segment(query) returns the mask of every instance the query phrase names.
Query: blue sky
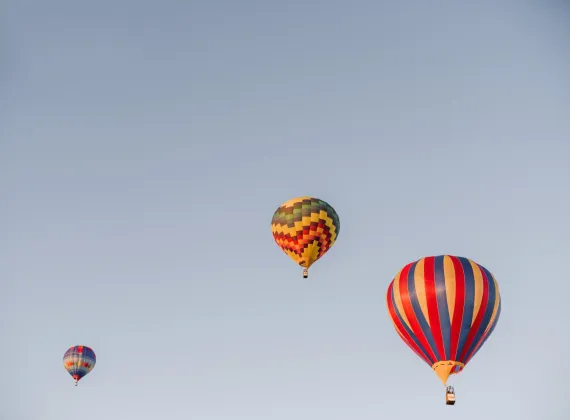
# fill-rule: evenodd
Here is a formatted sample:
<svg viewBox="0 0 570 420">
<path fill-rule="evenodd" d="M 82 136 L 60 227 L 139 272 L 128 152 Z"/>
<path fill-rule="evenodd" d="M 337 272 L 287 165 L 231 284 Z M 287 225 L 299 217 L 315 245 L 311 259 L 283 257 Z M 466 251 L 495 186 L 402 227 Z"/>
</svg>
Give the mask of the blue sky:
<svg viewBox="0 0 570 420">
<path fill-rule="evenodd" d="M 569 386 L 566 265 L 569 253 L 570 175 L 570 103 L 569 8 L 560 1 L 352 1 L 232 1 L 3 1 L 0 11 L 0 244 L 1 412 L 8 420 L 129 419 L 273 419 L 474 419 L 566 420 Z M 488 268 L 498 280 L 503 301 L 501 319 L 492 337 L 461 374 L 452 378 L 459 403 L 446 408 L 443 389 L 434 372 L 400 341 L 388 317 L 384 301 L 388 284 L 402 266 L 420 257 L 444 253 L 469 257 Z M 270 216 L 282 202 L 300 195 L 314 195 L 332 204 L 340 216 L 341 233 L 331 252 L 313 266 L 308 281 L 272 240 Z M 76 343 L 91 346 L 99 356 L 96 368 L 76 387 L 61 365 L 64 352 Z"/>
</svg>

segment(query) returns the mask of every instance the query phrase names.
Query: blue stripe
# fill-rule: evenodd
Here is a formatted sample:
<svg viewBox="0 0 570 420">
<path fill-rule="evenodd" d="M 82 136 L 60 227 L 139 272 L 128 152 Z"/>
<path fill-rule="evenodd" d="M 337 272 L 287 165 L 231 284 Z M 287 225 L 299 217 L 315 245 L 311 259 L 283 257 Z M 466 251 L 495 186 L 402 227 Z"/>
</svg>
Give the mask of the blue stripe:
<svg viewBox="0 0 570 420">
<path fill-rule="evenodd" d="M 468 361 L 470 361 L 479 351 L 484 345 L 485 343 L 492 334 L 498 322 L 500 315 L 502 303 L 499 296 L 499 305 L 497 311 L 497 315 L 494 321 L 492 326 L 482 342 L 481 345 Z"/>
<path fill-rule="evenodd" d="M 444 260 L 444 256 L 437 256 L 434 261 L 435 281 L 436 293 L 440 323 L 445 353 L 446 353 L 446 359 L 450 356 L 450 351 L 451 325 L 449 314 L 445 284 Z"/>
<path fill-rule="evenodd" d="M 477 332 L 474 337 L 474 339 L 469 347 L 465 357 L 468 357 L 469 354 L 473 349 L 481 338 L 485 331 L 491 319 L 493 311 L 497 297 L 497 291 L 491 274 L 488 270 L 481 266 L 479 267 L 486 277 L 489 290 L 487 305 L 482 321 Z"/>
<path fill-rule="evenodd" d="M 463 317 L 461 327 L 460 335 L 456 354 L 455 356 L 456 360 L 461 354 L 471 327 L 474 306 L 475 284 L 473 271 L 470 262 L 466 258 L 458 257 L 458 258 L 462 265 L 465 279 L 465 293 Z"/>
<path fill-rule="evenodd" d="M 431 364 L 436 363 L 430 356 L 424 347 L 420 343 L 417 338 L 407 325 L 400 314 L 396 305 L 395 299 L 394 288 L 392 287 L 391 299 L 394 310 L 399 320 L 403 327 L 416 345 L 425 356 L 427 360 L 431 361 Z"/>
<path fill-rule="evenodd" d="M 415 262 L 410 269 L 408 273 L 408 293 L 413 310 L 415 314 L 416 319 L 420 325 L 421 330 L 423 331 L 424 335 L 430 346 L 433 353 L 438 361 L 442 360 L 438 352 L 430 327 L 421 310 L 421 307 L 418 300 L 417 295 L 415 288 L 414 274 L 418 262 Z"/>
</svg>

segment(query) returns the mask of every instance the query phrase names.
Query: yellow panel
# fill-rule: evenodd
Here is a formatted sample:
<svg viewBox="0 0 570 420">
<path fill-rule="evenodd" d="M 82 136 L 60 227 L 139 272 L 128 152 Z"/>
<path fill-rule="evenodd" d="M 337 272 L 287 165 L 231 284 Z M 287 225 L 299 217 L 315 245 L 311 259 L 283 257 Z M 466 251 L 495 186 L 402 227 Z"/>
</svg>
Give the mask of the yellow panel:
<svg viewBox="0 0 570 420">
<path fill-rule="evenodd" d="M 495 300 L 493 311 L 490 321 L 486 329 L 485 333 L 487 333 L 490 329 L 493 324 L 494 323 L 498 313 L 498 309 L 500 301 L 500 295 L 498 285 L 494 276 L 491 274 L 492 279 L 495 284 L 496 296 L 497 296 Z"/>
<path fill-rule="evenodd" d="M 400 270 L 393 281 L 393 287 L 394 299 L 397 310 L 408 327 L 411 329 L 411 325 L 409 321 L 403 308 L 403 306 L 399 288 L 399 282 L 402 270 Z"/>
<path fill-rule="evenodd" d="M 417 263 L 414 272 L 414 280 L 416 293 L 421 310 L 428 324 L 431 327 L 429 319 L 429 315 L 427 305 L 427 301 L 425 280 L 424 273 L 425 259 L 421 258 Z"/>
<path fill-rule="evenodd" d="M 473 270 L 474 278 L 474 306 L 471 327 L 475 321 L 476 317 L 479 312 L 481 308 L 482 299 L 483 295 L 484 283 L 483 277 L 480 269 L 477 264 L 470 260 L 469 261 Z"/>
<path fill-rule="evenodd" d="M 316 223 L 318 222 L 320 218 L 320 214 L 315 212 L 312 212 L 310 218 L 311 222 Z"/>
<path fill-rule="evenodd" d="M 448 306 L 450 320 L 452 321 L 453 319 L 455 305 L 456 293 L 456 279 L 454 267 L 452 259 L 446 255 L 444 258 L 445 287 L 446 291 Z"/>
</svg>

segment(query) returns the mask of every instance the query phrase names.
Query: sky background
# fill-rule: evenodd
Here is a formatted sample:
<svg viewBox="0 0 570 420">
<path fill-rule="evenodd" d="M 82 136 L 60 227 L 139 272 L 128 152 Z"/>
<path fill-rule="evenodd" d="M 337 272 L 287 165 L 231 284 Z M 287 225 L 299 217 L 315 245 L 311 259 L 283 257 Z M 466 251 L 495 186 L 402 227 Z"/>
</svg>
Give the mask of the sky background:
<svg viewBox="0 0 570 420">
<path fill-rule="evenodd" d="M 298 1 L 141 1 L 1 0 L 0 9 L 0 417 L 4 420 L 157 420 L 474 419 L 566 420 L 570 409 L 568 278 L 570 185 L 570 7 L 562 1 Z M 460 375 L 451 377 L 459 402 L 447 408 L 440 379 L 399 339 L 386 312 L 385 293 L 392 278 L 406 264 L 424 256 L 444 253 L 468 257 L 488 268 L 497 278 L 504 303 L 495 333 Z M 341 218 L 340 237 L 329 253 L 312 267 L 308 281 L 272 240 L 269 221 L 284 200 L 311 194 L 330 202 Z M 65 350 L 82 343 L 97 353 L 97 367 L 75 387 L 61 364 Z"/>
</svg>

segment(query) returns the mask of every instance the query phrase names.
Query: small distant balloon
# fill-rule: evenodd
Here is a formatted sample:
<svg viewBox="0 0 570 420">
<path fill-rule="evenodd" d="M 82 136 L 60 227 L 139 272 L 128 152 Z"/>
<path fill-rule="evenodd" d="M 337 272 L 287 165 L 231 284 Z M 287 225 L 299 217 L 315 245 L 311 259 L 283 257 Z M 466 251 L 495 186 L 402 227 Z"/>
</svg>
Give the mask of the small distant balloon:
<svg viewBox="0 0 570 420">
<path fill-rule="evenodd" d="M 92 371 L 96 363 L 96 356 L 93 350 L 87 346 L 80 345 L 74 346 L 68 349 L 64 355 L 63 362 L 65 368 L 75 381 L 75 385 L 77 386 L 78 382 L 85 376 Z"/>
<path fill-rule="evenodd" d="M 303 275 L 306 279 L 309 267 L 325 255 L 334 244 L 338 238 L 340 227 L 339 217 L 333 207 L 323 200 L 313 197 L 305 196 L 292 199 L 281 205 L 275 212 L 272 219 L 271 228 L 274 239 L 277 244 L 292 260 L 305 269 Z"/>
</svg>

